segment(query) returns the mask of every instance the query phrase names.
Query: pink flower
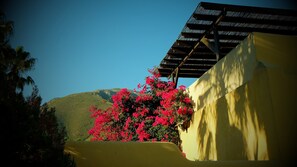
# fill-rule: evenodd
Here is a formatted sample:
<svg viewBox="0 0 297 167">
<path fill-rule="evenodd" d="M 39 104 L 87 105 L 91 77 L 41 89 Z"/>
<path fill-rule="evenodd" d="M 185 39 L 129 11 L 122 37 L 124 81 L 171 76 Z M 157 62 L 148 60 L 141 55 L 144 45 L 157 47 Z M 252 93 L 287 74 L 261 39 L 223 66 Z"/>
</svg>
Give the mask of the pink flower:
<svg viewBox="0 0 297 167">
<path fill-rule="evenodd" d="M 177 90 L 175 87 L 175 83 L 168 81 L 163 81 L 160 79 L 160 75 L 156 69 L 148 71 L 153 75 L 146 78 L 144 85 L 138 84 L 137 88 L 141 90 L 138 92 L 134 89 L 135 93 L 133 94 L 127 89 L 121 89 L 119 92 L 112 96 L 113 104 L 112 106 L 104 110 L 97 109 L 96 107 L 90 107 L 91 115 L 94 119 L 94 126 L 87 132 L 92 135 L 92 141 L 100 140 L 101 141 L 129 141 L 133 140 L 144 141 L 155 141 L 159 140 L 164 141 L 169 141 L 178 143 L 178 138 L 176 128 L 167 128 L 170 126 L 174 127 L 181 122 L 190 120 L 193 112 L 191 99 L 187 94 L 185 86 L 180 86 Z"/>
<path fill-rule="evenodd" d="M 134 118 L 138 118 L 139 117 L 139 113 L 135 112 L 132 114 Z"/>
<path fill-rule="evenodd" d="M 131 122 L 131 117 L 128 117 L 125 123 L 125 125 L 124 130 L 128 130 L 129 126 L 132 121 Z"/>
<path fill-rule="evenodd" d="M 149 139 L 150 135 L 144 131 L 141 131 L 138 136 L 139 141 L 144 141 L 144 139 Z"/>
<path fill-rule="evenodd" d="M 191 103 L 191 99 L 189 97 L 185 97 L 183 100 L 183 102 L 187 103 L 185 104 L 190 104 Z"/>
<path fill-rule="evenodd" d="M 141 84 L 139 83 L 137 86 L 138 90 L 139 89 L 141 88 Z"/>
<path fill-rule="evenodd" d="M 143 116 L 144 116 L 150 111 L 146 108 L 143 108 L 141 112 L 139 113 Z"/>
<path fill-rule="evenodd" d="M 169 124 L 167 120 L 167 118 L 160 117 L 156 116 L 155 118 L 155 122 L 151 125 L 156 126 L 160 124 L 166 126 L 170 125 Z"/>
<path fill-rule="evenodd" d="M 148 85 L 152 85 L 154 83 L 154 79 L 151 77 L 146 77 L 146 84 Z"/>
<path fill-rule="evenodd" d="M 173 117 L 171 117 L 169 122 L 171 123 L 169 124 L 173 124 L 175 122 L 175 118 Z"/>
<path fill-rule="evenodd" d="M 182 114 L 183 115 L 187 114 L 187 108 L 185 107 L 180 107 L 178 110 L 178 114 Z"/>
<path fill-rule="evenodd" d="M 180 88 L 178 89 L 182 90 L 186 90 L 186 87 L 183 85 L 182 85 L 178 87 Z"/>
<path fill-rule="evenodd" d="M 162 110 L 161 112 L 164 116 L 168 117 L 172 117 L 173 115 L 173 114 L 172 110 Z"/>
</svg>

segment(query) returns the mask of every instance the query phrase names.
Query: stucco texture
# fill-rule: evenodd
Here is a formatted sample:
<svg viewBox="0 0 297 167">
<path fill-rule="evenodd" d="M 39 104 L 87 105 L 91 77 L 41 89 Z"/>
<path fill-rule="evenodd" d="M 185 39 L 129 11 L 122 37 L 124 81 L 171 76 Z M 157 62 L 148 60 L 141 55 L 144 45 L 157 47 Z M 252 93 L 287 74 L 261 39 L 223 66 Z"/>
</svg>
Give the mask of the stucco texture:
<svg viewBox="0 0 297 167">
<path fill-rule="evenodd" d="M 297 36 L 288 36 L 260 33 L 253 33 L 246 38 L 243 42 L 234 49 L 188 88 L 190 95 L 195 103 L 195 112 L 192 118 L 191 124 L 187 131 L 181 131 L 182 147 L 188 159 L 201 161 L 210 160 L 220 161 L 249 160 L 258 160 L 284 162 L 289 162 L 295 160 L 297 156 L 296 152 L 297 148 L 297 128 L 296 124 L 297 112 L 297 49 L 296 45 L 297 41 Z"/>
<path fill-rule="evenodd" d="M 71 154 L 74 158 L 77 167 L 199 167 L 245 167 L 255 166 L 268 167 L 275 167 L 280 166 L 279 163 L 270 162 L 264 161 L 191 161 L 184 158 L 179 150 L 175 144 L 166 142 L 153 142 L 155 143 L 147 142 L 81 142 L 76 141 L 74 142 L 67 142 L 65 146 L 65 151 Z"/>
</svg>

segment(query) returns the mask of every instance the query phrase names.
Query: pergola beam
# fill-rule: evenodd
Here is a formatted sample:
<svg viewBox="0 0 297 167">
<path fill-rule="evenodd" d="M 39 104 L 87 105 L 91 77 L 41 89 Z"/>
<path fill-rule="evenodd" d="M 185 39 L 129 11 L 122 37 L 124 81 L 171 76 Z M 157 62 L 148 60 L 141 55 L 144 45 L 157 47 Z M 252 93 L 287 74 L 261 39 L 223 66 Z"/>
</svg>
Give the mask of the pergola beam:
<svg viewBox="0 0 297 167">
<path fill-rule="evenodd" d="M 158 69 L 162 77 L 170 77 L 174 78 L 174 82 L 178 81 L 178 77 L 199 77 L 212 67 L 219 60 L 226 55 L 252 32 L 260 32 L 287 35 L 297 35 L 297 11 L 295 10 L 280 9 L 257 7 L 233 5 L 221 4 L 205 2 L 201 2 L 189 19 L 182 30 L 177 39 L 173 44 L 161 62 Z"/>
<path fill-rule="evenodd" d="M 219 61 L 221 56 L 220 57 L 220 53 L 219 38 L 218 33 L 216 28 L 214 26 L 213 30 L 214 34 L 214 42 L 209 41 L 207 38 L 203 37 L 201 40 L 205 45 L 206 46 L 214 53 L 215 53 L 216 57 L 216 60 Z"/>
<path fill-rule="evenodd" d="M 213 21 L 213 22 L 210 29 L 209 30 L 204 32 L 204 34 L 189 53 L 181 62 L 175 69 L 172 73 L 172 74 L 176 74 L 179 68 L 181 68 L 186 62 L 188 58 L 189 60 L 189 58 L 195 51 L 201 43 L 202 41 L 200 40 L 206 37 L 206 35 L 210 34 L 211 31 L 215 30 L 215 28 L 219 23 L 225 16 L 226 13 L 224 9 L 223 9 L 220 14 L 216 21 Z M 218 60 L 220 56 L 219 57 L 219 52 L 217 56 L 216 54 L 217 60 Z M 214 41 L 218 42 L 218 39 L 217 39 Z M 218 35 L 214 35 L 217 37 L 218 38 Z M 171 76 L 170 74 L 169 78 Z"/>
</svg>

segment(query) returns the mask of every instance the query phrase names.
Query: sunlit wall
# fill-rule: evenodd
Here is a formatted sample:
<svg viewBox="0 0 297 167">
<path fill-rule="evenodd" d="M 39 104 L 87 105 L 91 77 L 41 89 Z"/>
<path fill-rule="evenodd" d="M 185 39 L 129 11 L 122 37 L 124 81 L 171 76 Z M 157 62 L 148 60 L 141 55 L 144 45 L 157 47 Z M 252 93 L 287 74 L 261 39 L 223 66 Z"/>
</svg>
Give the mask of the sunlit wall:
<svg viewBox="0 0 297 167">
<path fill-rule="evenodd" d="M 249 36 L 226 56 L 188 88 L 190 94 L 195 103 L 195 114 L 193 115 L 191 124 L 187 131 L 181 131 L 182 147 L 188 159 L 193 160 L 294 160 L 296 156 L 297 145 L 296 141 L 297 137 L 297 46 L 297 36 L 287 36 L 259 33 L 254 33 Z"/>
</svg>

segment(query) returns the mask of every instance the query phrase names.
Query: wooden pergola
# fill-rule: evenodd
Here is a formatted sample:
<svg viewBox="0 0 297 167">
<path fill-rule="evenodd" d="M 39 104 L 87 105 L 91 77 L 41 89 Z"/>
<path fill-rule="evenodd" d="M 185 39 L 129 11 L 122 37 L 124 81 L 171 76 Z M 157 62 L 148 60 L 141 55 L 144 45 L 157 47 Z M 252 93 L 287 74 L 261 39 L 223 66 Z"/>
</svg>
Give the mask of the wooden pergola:
<svg viewBox="0 0 297 167">
<path fill-rule="evenodd" d="M 297 35 L 297 10 L 291 10 L 268 8 L 244 6 L 220 4 L 215 3 L 201 2 L 198 6 L 185 25 L 177 39 L 173 44 L 159 65 L 158 70 L 162 77 L 171 77 L 177 84 L 178 77 L 191 78 L 198 78 L 204 74 L 208 70 L 235 47 L 252 32 L 259 32 L 288 35 Z"/>
</svg>

